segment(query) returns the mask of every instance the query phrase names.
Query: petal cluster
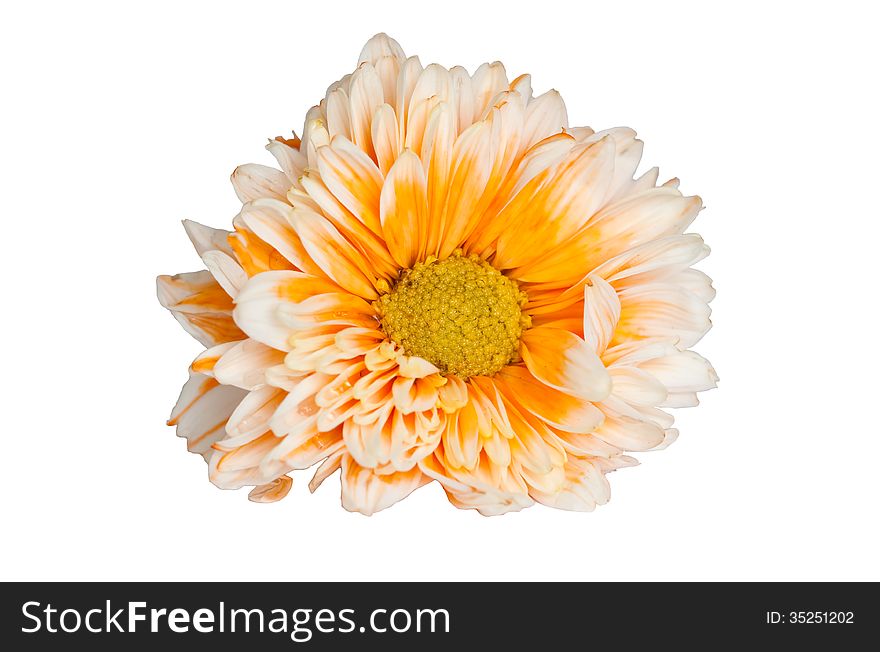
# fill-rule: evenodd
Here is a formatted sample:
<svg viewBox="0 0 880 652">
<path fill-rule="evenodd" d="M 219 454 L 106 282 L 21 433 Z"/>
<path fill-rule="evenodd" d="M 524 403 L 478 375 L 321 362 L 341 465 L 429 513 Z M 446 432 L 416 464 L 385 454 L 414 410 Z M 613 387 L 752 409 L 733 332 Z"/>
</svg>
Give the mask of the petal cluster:
<svg viewBox="0 0 880 652">
<path fill-rule="evenodd" d="M 665 408 L 696 406 L 698 393 L 716 385 L 716 374 L 707 360 L 689 350 L 710 328 L 708 304 L 715 293 L 707 276 L 691 267 L 709 253 L 700 236 L 685 232 L 703 206 L 699 198 L 681 195 L 676 179 L 659 185 L 656 167 L 634 179 L 643 148 L 632 129 L 569 128 L 564 102 L 555 90 L 534 97 L 528 74 L 510 80 L 501 63 L 483 64 L 472 75 L 460 67 L 424 66 L 386 35 L 377 35 L 364 46 L 355 71 L 330 86 L 324 99 L 307 113 L 302 137 L 276 138 L 266 145 L 278 168 L 252 164 L 237 167 L 231 179 L 242 206 L 230 233 L 185 221 L 186 230 L 207 270 L 158 278 L 159 301 L 207 349 L 195 359 L 169 423 L 208 461 L 211 481 L 221 488 L 252 486 L 251 499 L 263 503 L 283 498 L 291 488 L 291 471 L 316 467 L 311 490 L 339 471 L 344 508 L 369 515 L 390 506 L 426 483 L 438 481 L 453 504 L 491 516 L 539 504 L 586 512 L 609 499 L 607 472 L 637 463 L 626 453 L 666 447 L 678 435 Z M 382 329 L 381 306 L 398 281 L 417 265 L 463 255 L 491 266 L 522 290 L 523 330 L 509 364 L 489 375 L 457 375 L 413 354 Z"/>
</svg>

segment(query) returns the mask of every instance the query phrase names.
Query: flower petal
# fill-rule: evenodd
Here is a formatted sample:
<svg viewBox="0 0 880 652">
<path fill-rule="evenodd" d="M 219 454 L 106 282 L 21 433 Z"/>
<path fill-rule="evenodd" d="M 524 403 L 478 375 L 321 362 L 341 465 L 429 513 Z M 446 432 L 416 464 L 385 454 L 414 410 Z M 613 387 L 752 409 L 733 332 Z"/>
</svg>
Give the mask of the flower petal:
<svg viewBox="0 0 880 652">
<path fill-rule="evenodd" d="M 614 141 L 607 137 L 594 142 L 575 145 L 544 183 L 530 189 L 531 181 L 497 218 L 515 220 L 499 237 L 494 265 L 502 269 L 519 268 L 539 258 L 574 235 L 604 203 L 614 167 Z M 522 233 L 530 233 L 530 238 L 523 238 Z"/>
<path fill-rule="evenodd" d="M 293 330 L 282 318 L 280 309 L 288 304 L 302 302 L 316 294 L 338 291 L 338 287 L 328 280 L 293 271 L 279 270 L 262 273 L 249 279 L 236 298 L 236 304 L 233 314 L 236 324 L 253 339 L 280 351 L 289 351 L 291 347 L 289 340 Z"/>
<path fill-rule="evenodd" d="M 266 147 L 268 151 L 272 154 L 287 177 L 292 187 L 299 187 L 299 177 L 301 177 L 308 164 L 307 158 L 302 154 L 299 148 L 299 139 L 295 137 L 292 141 L 277 136 L 277 138 L 270 140 Z"/>
<path fill-rule="evenodd" d="M 387 508 L 406 497 L 416 489 L 431 481 L 416 467 L 407 472 L 399 472 L 382 475 L 377 474 L 372 470 L 360 466 L 348 455 L 343 455 L 342 460 L 341 484 L 342 488 L 342 507 L 348 511 L 361 513 L 368 516 Z"/>
<path fill-rule="evenodd" d="M 393 108 L 388 104 L 384 104 L 376 109 L 371 125 L 371 137 L 379 169 L 382 174 L 386 176 L 400 153 L 398 122 Z"/>
<path fill-rule="evenodd" d="M 716 387 L 718 380 L 718 376 L 708 360 L 693 351 L 680 351 L 669 355 L 653 359 L 640 364 L 640 369 L 649 373 L 665 386 L 669 393 L 667 401 L 680 394 L 690 395 Z"/>
<path fill-rule="evenodd" d="M 243 339 L 241 331 L 232 319 L 232 300 L 207 270 L 170 276 L 165 275 L 157 277 L 157 294 L 160 304 L 169 310 L 186 331 L 206 347 L 210 347 L 220 343 Z"/>
<path fill-rule="evenodd" d="M 235 192 L 243 204 L 261 198 L 270 198 L 283 201 L 291 184 L 291 182 L 283 172 L 273 168 L 257 164 L 246 164 L 237 167 L 231 175 L 231 179 Z"/>
<path fill-rule="evenodd" d="M 611 390 L 610 378 L 604 366 L 592 346 L 573 333 L 561 329 L 545 327 L 537 327 L 526 330 L 523 334 L 521 352 L 523 360 L 533 376 L 550 387 L 588 401 L 597 401 L 606 398 Z"/>
<path fill-rule="evenodd" d="M 369 62 L 375 65 L 377 61 L 383 57 L 390 56 L 402 60 L 407 57 L 398 42 L 384 33 L 378 33 L 370 39 L 364 46 L 359 56 L 358 63 Z"/>
<path fill-rule="evenodd" d="M 612 380 L 612 392 L 615 397 L 622 399 L 631 405 L 642 406 L 657 406 L 667 398 L 667 390 L 660 382 L 650 374 L 635 367 L 613 366 L 609 370 Z"/>
<path fill-rule="evenodd" d="M 256 389 L 265 384 L 265 369 L 282 363 L 284 357 L 283 353 L 267 346 L 253 339 L 247 339 L 232 346 L 224 352 L 215 365 L 213 372 L 218 381 L 226 385 L 232 385 L 249 391 Z"/>
<path fill-rule="evenodd" d="M 329 147 L 320 147 L 317 152 L 318 171 L 327 187 L 345 207 L 373 232 L 377 234 L 381 234 L 379 211 L 380 195 L 383 181 L 381 173 L 369 156 L 346 138 L 339 136 L 334 136 Z"/>
<path fill-rule="evenodd" d="M 225 435 L 225 426 L 230 415 L 246 395 L 246 392 L 238 388 L 219 384 L 215 379 L 202 374 L 190 371 L 189 380 L 184 384 L 177 402 L 168 420 L 168 425 L 176 426 L 176 435 L 186 439 L 188 450 L 203 455 L 207 460 L 211 453 L 211 446 Z"/>
<path fill-rule="evenodd" d="M 509 366 L 500 371 L 493 379 L 502 391 L 504 395 L 547 424 L 567 432 L 584 433 L 592 432 L 602 421 L 604 415 L 590 402 L 558 391 L 537 380 L 525 367 Z"/>
<path fill-rule="evenodd" d="M 184 219 L 182 223 L 188 236 L 199 256 L 203 256 L 206 252 L 214 250 L 223 252 L 231 256 L 233 252 L 229 244 L 228 239 L 230 232 L 225 230 L 217 229 L 200 224 L 191 220 Z"/>
<path fill-rule="evenodd" d="M 568 126 L 568 121 L 565 103 L 557 91 L 551 90 L 538 97 L 531 100 L 526 107 L 525 122 L 522 128 L 522 136 L 524 149 L 528 148 L 551 135 L 561 132 Z"/>
<path fill-rule="evenodd" d="M 455 141 L 452 154 L 452 166 L 447 193 L 446 208 L 441 221 L 441 239 L 436 254 L 441 259 L 448 257 L 455 249 L 459 247 L 475 228 L 482 211 L 474 208 L 485 194 L 486 186 L 492 170 L 491 129 L 488 124 L 481 122 L 473 125 L 463 132 Z"/>
<path fill-rule="evenodd" d="M 351 136 L 353 144 L 375 160 L 375 152 L 372 140 L 372 122 L 377 109 L 383 105 L 385 101 L 382 81 L 373 65 L 368 62 L 363 62 L 351 76 L 349 92 L 350 102 Z"/>
<path fill-rule="evenodd" d="M 242 267 L 234 258 L 219 250 L 212 250 L 202 254 L 203 261 L 211 274 L 226 293 L 234 299 L 249 277 Z"/>
<path fill-rule="evenodd" d="M 288 475 L 283 475 L 267 484 L 257 486 L 249 493 L 248 498 L 250 501 L 258 503 L 269 503 L 276 502 L 287 496 L 292 486 L 292 480 Z"/>
<path fill-rule="evenodd" d="M 606 414 L 606 418 L 594 433 L 596 437 L 622 450 L 631 451 L 645 451 L 650 450 L 663 443 L 666 436 L 662 428 L 653 423 L 626 416 L 610 415 Z"/>
<path fill-rule="evenodd" d="M 288 215 L 288 220 L 299 236 L 310 257 L 328 278 L 332 279 L 341 287 L 358 296 L 371 300 L 378 298 L 378 294 L 375 288 L 376 282 L 376 274 L 369 260 L 347 241 L 331 223 L 322 216 L 307 209 L 291 209 Z"/>
<path fill-rule="evenodd" d="M 381 224 L 388 248 L 395 261 L 404 269 L 411 267 L 416 261 L 422 248 L 426 246 L 428 218 L 427 213 L 427 189 L 425 176 L 419 158 L 408 150 L 401 154 L 388 173 L 381 194 Z"/>
<path fill-rule="evenodd" d="M 658 284 L 631 287 L 620 292 L 621 314 L 613 343 L 619 343 L 631 339 L 639 339 L 655 337 L 678 337 L 681 348 L 688 348 L 696 344 L 711 327 L 710 315 L 712 311 L 704 300 L 685 290 L 670 285 Z"/>
<path fill-rule="evenodd" d="M 240 214 L 241 218 L 245 225 L 261 239 L 270 245 L 298 269 L 313 275 L 319 276 L 323 275 L 321 268 L 311 259 L 299 235 L 291 224 L 290 216 L 293 209 L 286 203 L 272 199 L 259 199 L 244 205 Z"/>
<path fill-rule="evenodd" d="M 590 344 L 597 354 L 602 355 L 612 340 L 620 315 L 620 303 L 615 290 L 609 283 L 600 277 L 594 276 L 587 279 L 584 289 L 584 307 L 583 328 L 585 341 Z"/>
</svg>

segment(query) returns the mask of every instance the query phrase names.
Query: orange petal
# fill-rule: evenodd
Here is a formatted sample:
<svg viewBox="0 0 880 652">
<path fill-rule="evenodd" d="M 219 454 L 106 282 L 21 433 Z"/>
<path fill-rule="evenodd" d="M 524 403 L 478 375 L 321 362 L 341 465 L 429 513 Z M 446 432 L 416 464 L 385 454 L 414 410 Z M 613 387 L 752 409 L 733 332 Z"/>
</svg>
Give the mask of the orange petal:
<svg viewBox="0 0 880 652">
<path fill-rule="evenodd" d="M 485 257 L 494 252 L 496 240 L 510 224 L 508 220 L 513 218 L 521 211 L 526 209 L 531 198 L 550 175 L 554 166 L 568 154 L 575 142 L 571 135 L 560 133 L 540 141 L 524 153 L 491 200 L 482 217 L 479 225 L 468 241 L 467 248 L 469 252 L 477 253 Z M 504 217 L 499 218 L 499 213 L 512 203 L 515 197 L 517 202 L 512 209 L 506 212 Z M 528 186 L 528 190 L 520 197 L 520 193 Z"/>
<path fill-rule="evenodd" d="M 447 426 L 442 435 L 442 440 L 447 463 L 455 468 L 473 469 L 477 464 L 481 448 L 480 443 L 480 438 L 477 425 L 477 416 L 474 406 L 469 403 L 464 406 L 457 414 L 447 420 Z"/>
<path fill-rule="evenodd" d="M 530 328 L 523 333 L 521 351 L 524 362 L 535 378 L 555 389 L 589 401 L 598 401 L 607 397 L 611 390 L 611 383 L 608 373 L 593 348 L 577 335 L 561 329 L 545 327 Z"/>
<path fill-rule="evenodd" d="M 554 171 L 551 178 L 531 197 L 514 224 L 499 237 L 495 265 L 503 269 L 520 267 L 538 258 L 544 253 L 561 244 L 577 232 L 604 203 L 614 167 L 614 143 L 609 137 L 595 142 L 576 145 Z M 530 238 L 523 238 L 521 233 L 530 233 Z M 499 219 L 506 213 L 506 208 Z"/>
<path fill-rule="evenodd" d="M 302 175 L 308 164 L 307 159 L 300 150 L 298 139 L 294 140 L 295 146 L 289 142 L 285 142 L 285 139 L 279 137 L 269 141 L 266 147 L 268 151 L 272 154 L 287 177 L 292 187 L 299 187 L 299 177 Z"/>
<path fill-rule="evenodd" d="M 167 308 L 186 331 L 206 347 L 221 343 L 243 339 L 241 331 L 232 318 L 232 300 L 207 270 L 170 276 L 165 275 L 157 277 L 157 295 L 161 305 Z"/>
<path fill-rule="evenodd" d="M 671 285 L 659 283 L 629 288 L 620 292 L 621 314 L 612 344 L 616 344 L 629 340 L 655 337 L 678 338 L 681 348 L 690 348 L 699 341 L 711 327 L 710 315 L 711 310 L 705 300 L 683 289 Z"/>
<path fill-rule="evenodd" d="M 596 273 L 598 266 L 635 247 L 666 236 L 683 232 L 702 208 L 700 197 L 683 197 L 676 190 L 660 187 L 604 208 L 567 242 L 562 243 L 542 257 L 514 271 L 516 278 L 532 282 L 548 282 L 556 280 L 560 287 L 571 285 L 570 281 L 577 280 L 576 272 L 584 267 Z"/>
<path fill-rule="evenodd" d="M 337 136 L 332 139 L 330 147 L 319 147 L 317 154 L 318 169 L 325 184 L 343 205 L 373 232 L 377 234 L 381 233 L 379 214 L 379 199 L 383 180 L 380 172 L 371 158 L 346 138 Z"/>
<path fill-rule="evenodd" d="M 557 391 L 538 380 L 524 367 L 508 366 L 493 378 L 505 395 L 546 423 L 567 432 L 584 433 L 592 432 L 603 420 L 603 415 L 592 403 L 574 396 Z"/>
<path fill-rule="evenodd" d="M 481 122 L 473 125 L 466 130 L 456 139 L 452 155 L 452 168 L 447 192 L 446 209 L 442 219 L 442 234 L 436 254 L 441 260 L 447 257 L 470 235 L 477 223 L 481 211 L 475 209 L 486 191 L 486 186 L 492 170 L 491 128 L 488 124 Z"/>
<path fill-rule="evenodd" d="M 280 351 L 290 351 L 289 339 L 292 332 L 291 328 L 282 318 L 280 308 L 287 304 L 299 303 L 317 294 L 338 292 L 339 288 L 329 280 L 308 275 L 301 272 L 280 270 L 262 273 L 250 279 L 236 298 L 236 304 L 233 315 L 240 328 L 255 340 Z"/>
<path fill-rule="evenodd" d="M 426 246 L 427 212 L 427 191 L 425 175 L 419 158 L 408 150 L 401 154 L 389 172 L 381 193 L 381 225 L 390 253 L 401 268 L 409 268 L 417 261 L 420 251 Z"/>
<path fill-rule="evenodd" d="M 378 297 L 375 287 L 376 277 L 371 264 L 355 247 L 351 245 L 327 219 L 309 210 L 296 208 L 290 211 L 288 219 L 300 238 L 309 256 L 328 278 L 332 279 L 341 287 L 357 295 L 371 300 Z"/>
<path fill-rule="evenodd" d="M 428 220 L 426 231 L 427 240 L 417 256 L 422 260 L 429 252 L 433 253 L 439 249 L 442 232 L 442 217 L 445 213 L 451 169 L 454 142 L 456 137 L 455 116 L 449 104 L 440 102 L 431 112 L 425 132 L 425 140 L 420 152 L 423 170 L 427 172 Z"/>
<path fill-rule="evenodd" d="M 292 269 L 296 267 L 291 263 L 275 249 L 262 240 L 248 228 L 244 224 L 239 214 L 233 221 L 236 230 L 229 235 L 229 243 L 234 252 L 235 257 L 249 277 L 264 271 L 286 269 Z"/>
<path fill-rule="evenodd" d="M 399 268 L 392 257 L 383 238 L 372 231 L 347 209 L 325 185 L 319 174 L 312 170 L 306 172 L 301 180 L 308 193 L 309 202 L 304 204 L 298 197 L 291 197 L 291 204 L 297 208 L 303 208 L 322 213 L 340 232 L 350 242 L 363 254 L 373 262 L 376 272 L 385 278 L 390 279 L 395 276 Z"/>
<path fill-rule="evenodd" d="M 246 226 L 261 239 L 272 247 L 297 268 L 312 275 L 323 275 L 321 269 L 309 256 L 302 242 L 300 237 L 292 226 L 289 218 L 292 208 L 286 203 L 272 199 L 260 199 L 249 203 L 242 207 L 240 217 Z"/>
</svg>

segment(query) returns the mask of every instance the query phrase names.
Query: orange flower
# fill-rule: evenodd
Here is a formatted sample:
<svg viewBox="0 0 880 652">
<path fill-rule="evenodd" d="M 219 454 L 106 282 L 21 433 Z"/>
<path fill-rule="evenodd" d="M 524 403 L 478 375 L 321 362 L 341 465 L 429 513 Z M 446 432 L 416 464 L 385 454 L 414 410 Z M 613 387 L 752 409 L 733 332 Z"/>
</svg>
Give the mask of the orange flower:
<svg viewBox="0 0 880 652">
<path fill-rule="evenodd" d="M 540 503 L 564 509 L 590 510 L 608 500 L 607 472 L 636 463 L 623 453 L 664 447 L 678 434 L 663 407 L 695 406 L 697 392 L 716 386 L 716 375 L 706 360 L 688 350 L 709 328 L 710 279 L 690 267 L 709 252 L 699 236 L 683 233 L 702 207 L 699 197 L 683 197 L 674 180 L 657 187 L 657 168 L 633 180 L 643 147 L 631 129 L 568 128 L 564 102 L 554 90 L 534 98 L 527 74 L 509 81 L 501 63 L 481 65 L 472 76 L 460 67 L 423 66 L 384 34 L 366 44 L 354 73 L 331 85 L 324 100 L 308 112 L 302 139 L 275 138 L 268 145 L 281 170 L 252 164 L 236 168 L 231 180 L 243 205 L 231 234 L 185 221 L 185 227 L 208 271 L 158 278 L 159 300 L 208 349 L 195 360 L 170 422 L 209 463 L 211 481 L 223 488 L 255 487 L 250 498 L 262 502 L 280 499 L 290 490 L 289 472 L 318 465 L 310 489 L 340 469 L 343 507 L 367 514 L 386 508 L 428 482 L 439 481 L 453 504 L 491 516 Z"/>
</svg>

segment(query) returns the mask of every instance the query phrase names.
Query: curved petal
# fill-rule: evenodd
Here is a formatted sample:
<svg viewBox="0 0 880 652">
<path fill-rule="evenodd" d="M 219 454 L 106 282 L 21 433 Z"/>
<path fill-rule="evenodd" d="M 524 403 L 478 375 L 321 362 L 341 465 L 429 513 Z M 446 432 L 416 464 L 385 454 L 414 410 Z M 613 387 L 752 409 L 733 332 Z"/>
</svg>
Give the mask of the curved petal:
<svg viewBox="0 0 880 652">
<path fill-rule="evenodd" d="M 382 81 L 373 65 L 369 62 L 363 62 L 351 76 L 349 92 L 350 104 L 351 134 L 352 142 L 361 150 L 371 157 L 375 159 L 375 152 L 372 137 L 372 122 L 377 109 L 383 105 L 385 100 Z"/>
<path fill-rule="evenodd" d="M 655 337 L 678 338 L 681 348 L 689 348 L 698 342 L 711 328 L 711 310 L 704 300 L 686 290 L 663 283 L 631 287 L 620 292 L 621 314 L 615 334 L 614 344 L 633 339 L 641 339 Z"/>
<path fill-rule="evenodd" d="M 406 472 L 398 472 L 382 475 L 377 474 L 372 470 L 359 466 L 350 455 L 343 455 L 341 467 L 342 506 L 348 511 L 361 513 L 368 516 L 387 508 L 406 497 L 416 489 L 431 481 L 416 467 Z"/>
<path fill-rule="evenodd" d="M 696 393 L 717 387 L 718 376 L 710 363 L 700 355 L 692 351 L 681 351 L 673 354 L 652 359 L 640 365 L 640 369 L 649 373 L 667 388 L 669 394 L 666 400 L 662 405 L 667 407 L 692 406 L 697 404 Z"/>
<path fill-rule="evenodd" d="M 310 257 L 326 276 L 334 281 L 341 287 L 359 296 L 372 300 L 379 297 L 375 289 L 376 274 L 370 261 L 346 240 L 332 224 L 322 216 L 310 210 L 297 208 L 290 211 L 287 218 L 300 238 Z"/>
<path fill-rule="evenodd" d="M 384 33 L 378 33 L 368 40 L 361 52 L 358 60 L 358 64 L 369 62 L 375 65 L 380 58 L 390 56 L 403 61 L 407 57 L 398 42 Z"/>
<path fill-rule="evenodd" d="M 197 356 L 189 368 L 193 371 L 215 378 L 214 370 L 216 365 L 222 355 L 240 343 L 233 341 L 216 345 L 207 349 Z"/>
<path fill-rule="evenodd" d="M 547 494 L 531 490 L 530 495 L 542 504 L 555 508 L 571 511 L 588 512 L 593 511 L 597 505 L 605 504 L 610 497 L 610 487 L 605 477 L 605 473 L 596 459 L 570 456 L 565 466 L 566 481 L 561 491 L 553 494 Z"/>
<path fill-rule="evenodd" d="M 602 362 L 589 344 L 574 334 L 565 330 L 540 326 L 523 332 L 521 343 L 521 352 L 523 360 L 533 376 L 550 387 L 589 401 L 598 401 L 607 397 L 611 390 L 610 378 Z"/>
<path fill-rule="evenodd" d="M 650 450 L 663 443 L 666 437 L 664 429 L 652 423 L 625 416 L 618 416 L 606 415 L 606 418 L 593 434 L 605 442 L 625 451 L 645 451 Z"/>
<path fill-rule="evenodd" d="M 398 372 L 402 377 L 409 378 L 423 378 L 427 376 L 440 373 L 440 369 L 425 359 L 415 356 L 400 355 L 395 359 L 399 367 Z"/>
<path fill-rule="evenodd" d="M 446 208 L 441 220 L 441 238 L 436 254 L 441 259 L 448 257 L 456 248 L 460 247 L 476 226 L 482 211 L 477 207 L 484 196 L 492 168 L 493 156 L 491 146 L 491 128 L 487 123 L 481 122 L 473 125 L 466 130 L 456 139 L 452 153 L 452 165 L 446 199 Z"/>
<path fill-rule="evenodd" d="M 225 426 L 231 414 L 248 393 L 238 388 L 219 384 L 215 379 L 200 373 L 190 371 L 189 380 L 184 384 L 177 402 L 168 420 L 167 424 L 176 427 L 177 436 L 187 439 L 187 446 L 189 451 L 203 455 L 206 460 L 210 457 L 212 444 L 225 436 Z"/>
<path fill-rule="evenodd" d="M 551 90 L 538 97 L 533 99 L 527 104 L 523 129 L 523 145 L 525 150 L 545 138 L 562 131 L 568 126 L 568 121 L 565 103 L 557 91 Z"/>
<path fill-rule="evenodd" d="M 305 170 L 308 164 L 306 157 L 302 154 L 299 148 L 300 144 L 299 138 L 294 137 L 293 141 L 278 137 L 269 141 L 266 148 L 275 158 L 284 173 L 287 177 L 292 187 L 299 187 L 299 178 Z"/>
<path fill-rule="evenodd" d="M 455 415 L 447 420 L 447 426 L 442 435 L 442 440 L 446 463 L 455 468 L 462 468 L 471 470 L 478 464 L 481 447 L 480 437 L 478 431 L 476 410 L 472 403 L 468 403 Z"/>
<path fill-rule="evenodd" d="M 522 478 L 505 468 L 501 469 L 493 466 L 486 456 L 482 456 L 475 469 L 458 471 L 447 466 L 443 453 L 439 448 L 435 455 L 428 456 L 419 463 L 419 467 L 425 475 L 438 481 L 443 487 L 450 502 L 456 507 L 462 509 L 474 509 L 484 516 L 492 516 L 519 511 L 535 504 L 528 494 L 528 489 Z"/>
<path fill-rule="evenodd" d="M 259 389 L 249 392 L 233 412 L 226 425 L 227 437 L 213 446 L 216 450 L 231 450 L 257 438 L 269 430 L 269 423 L 286 394 L 283 390 L 270 386 L 264 386 Z"/>
<path fill-rule="evenodd" d="M 334 136 L 329 147 L 320 147 L 317 152 L 318 169 L 323 180 L 328 188 L 344 206 L 374 233 L 380 234 L 379 203 L 383 180 L 380 171 L 366 153 L 344 137 Z"/>
<path fill-rule="evenodd" d="M 234 258 L 219 250 L 212 250 L 202 254 L 203 261 L 212 275 L 225 292 L 234 299 L 249 277 L 242 267 Z"/>
<path fill-rule="evenodd" d="M 232 221 L 236 231 L 230 235 L 229 241 L 238 262 L 250 277 L 265 271 L 296 268 L 280 252 L 260 238 L 247 227 L 239 215 Z"/>
<path fill-rule="evenodd" d="M 225 351 L 214 366 L 213 372 L 218 381 L 226 385 L 232 385 L 250 391 L 258 388 L 265 383 L 265 372 L 267 368 L 283 363 L 284 354 L 253 339 L 247 339 L 234 345 Z"/>
<path fill-rule="evenodd" d="M 641 406 L 656 406 L 666 400 L 668 394 L 664 385 L 650 374 L 635 367 L 613 366 L 609 371 L 612 381 L 612 391 L 614 396 L 623 400 L 632 405 Z"/>
<path fill-rule="evenodd" d="M 378 166 L 382 174 L 386 176 L 400 153 L 399 135 L 397 118 L 392 107 L 386 103 L 376 109 L 371 125 L 371 136 Z"/>
<path fill-rule="evenodd" d="M 595 352 L 600 355 L 604 353 L 613 338 L 615 329 L 620 317 L 620 303 L 615 290 L 609 283 L 600 277 L 594 276 L 587 279 L 584 289 L 584 305 L 583 328 L 585 342 L 590 344 Z"/>
<path fill-rule="evenodd" d="M 408 150 L 403 152 L 390 169 L 381 192 L 380 208 L 382 229 L 389 250 L 395 261 L 404 269 L 412 267 L 426 243 L 428 215 L 427 210 L 427 186 L 420 159 Z"/>
<path fill-rule="evenodd" d="M 293 329 L 282 319 L 281 310 L 285 305 L 300 303 L 317 294 L 338 291 L 338 287 L 328 280 L 312 276 L 297 271 L 279 270 L 259 274 L 249 279 L 236 298 L 236 303 L 233 314 L 236 324 L 250 337 L 268 346 L 281 351 L 288 351 L 292 348 L 289 340 Z"/>
<path fill-rule="evenodd" d="M 499 237 L 494 265 L 502 269 L 519 268 L 539 258 L 573 236 L 604 203 L 614 167 L 614 142 L 607 137 L 594 142 L 575 145 L 545 183 L 532 192 L 522 191 L 498 217 L 503 220 L 508 213 L 514 221 Z M 514 207 L 522 210 L 518 215 L 513 213 Z M 531 234 L 529 238 L 522 238 L 523 233 Z"/>
<path fill-rule="evenodd" d="M 281 464 L 274 465 L 270 468 L 264 467 L 262 463 L 279 443 L 279 439 L 271 433 L 267 433 L 241 446 L 229 451 L 215 449 L 209 459 L 209 479 L 218 487 L 224 489 L 236 489 L 250 485 L 257 486 L 269 483 L 291 470 L 288 466 Z"/>
<path fill-rule="evenodd" d="M 199 256 L 203 256 L 206 252 L 214 250 L 220 251 L 233 256 L 233 252 L 229 244 L 228 239 L 230 232 L 225 230 L 217 229 L 203 225 L 194 221 L 185 219 L 182 223 L 188 236 Z"/>
<path fill-rule="evenodd" d="M 292 480 L 288 475 L 283 475 L 267 484 L 257 486 L 249 493 L 248 498 L 250 501 L 258 503 L 269 503 L 276 502 L 287 496 L 292 486 Z"/>
<path fill-rule="evenodd" d="M 235 192 L 243 204 L 261 198 L 270 198 L 283 201 L 292 183 L 283 172 L 273 168 L 257 164 L 245 164 L 236 168 L 231 175 L 231 179 Z"/>
<path fill-rule="evenodd" d="M 603 420 L 603 415 L 591 402 L 556 390 L 539 381 L 524 367 L 510 366 L 501 370 L 494 379 L 504 395 L 547 424 L 567 432 L 584 433 L 592 432 Z"/>
<path fill-rule="evenodd" d="M 297 268 L 313 275 L 323 276 L 321 268 L 311 259 L 300 237 L 291 224 L 289 217 L 292 209 L 288 204 L 272 199 L 258 199 L 243 206 L 240 216 L 245 225 L 261 239 L 272 247 Z"/>
<path fill-rule="evenodd" d="M 394 261 L 383 238 L 372 231 L 366 226 L 345 207 L 326 186 L 320 176 L 313 170 L 307 170 L 301 179 L 302 183 L 308 194 L 309 203 L 303 204 L 298 197 L 291 198 L 292 205 L 296 208 L 302 208 L 321 213 L 350 242 L 373 263 L 376 273 L 387 279 L 391 279 L 397 272 L 399 267 Z"/>
<path fill-rule="evenodd" d="M 567 287 L 577 279 L 577 271 L 586 268 L 598 273 L 597 267 L 632 248 L 670 235 L 679 234 L 693 221 L 702 206 L 700 197 L 683 197 L 677 190 L 660 187 L 605 207 L 566 241 L 560 241 L 544 255 L 513 271 L 516 277 L 529 282 L 553 284 L 557 287 Z"/>
<path fill-rule="evenodd" d="M 474 119 L 479 119 L 497 94 L 508 89 L 510 85 L 504 65 L 497 61 L 490 63 L 485 63 L 479 66 L 472 76 L 472 91 L 474 99 Z"/>
<path fill-rule="evenodd" d="M 160 304 L 171 312 L 174 317 L 186 331 L 206 347 L 210 347 L 216 344 L 243 339 L 241 331 L 232 318 L 232 300 L 207 270 L 170 276 L 164 275 L 157 277 L 157 294 Z"/>
</svg>

